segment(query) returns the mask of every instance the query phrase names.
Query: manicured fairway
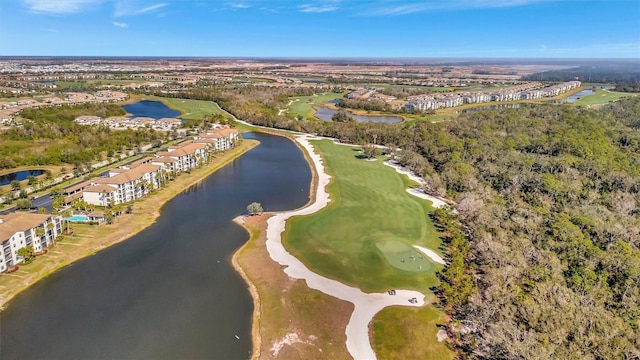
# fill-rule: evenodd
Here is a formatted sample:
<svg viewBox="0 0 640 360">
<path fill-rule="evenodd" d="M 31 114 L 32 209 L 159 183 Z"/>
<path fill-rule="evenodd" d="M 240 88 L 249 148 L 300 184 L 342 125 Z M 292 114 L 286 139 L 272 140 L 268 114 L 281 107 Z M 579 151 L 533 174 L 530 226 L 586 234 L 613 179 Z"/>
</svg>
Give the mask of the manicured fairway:
<svg viewBox="0 0 640 360">
<path fill-rule="evenodd" d="M 315 112 L 313 106 L 323 105 L 329 101 L 342 98 L 345 92 L 338 93 L 330 92 L 315 95 L 291 98 L 292 102 L 288 107 L 287 115 L 293 117 L 300 115 L 307 119 L 312 119 Z"/>
<path fill-rule="evenodd" d="M 438 342 L 436 334 L 439 330 L 437 326 L 445 323 L 445 314 L 434 306 L 428 306 L 423 308 L 395 307 L 386 308 L 376 315 L 370 326 L 373 334 L 372 339 L 373 346 L 379 359 L 394 360 L 425 360 L 429 359 L 440 360 L 455 359 L 455 354 L 447 347 L 446 342 Z"/>
<path fill-rule="evenodd" d="M 434 272 L 434 264 L 422 254 L 406 243 L 411 243 L 410 239 L 404 242 L 397 240 L 382 240 L 375 243 L 377 247 L 390 265 L 400 270 L 411 272 L 423 273 Z"/>
<path fill-rule="evenodd" d="M 227 115 L 224 112 L 220 111 L 214 102 L 208 101 L 195 100 L 171 98 L 162 98 L 162 101 L 166 103 L 171 107 L 182 112 L 180 118 L 187 119 L 201 119 L 204 115 L 219 114 Z"/>
<path fill-rule="evenodd" d="M 621 92 L 616 92 L 605 89 L 596 89 L 595 94 L 591 95 L 587 95 L 580 98 L 571 104 L 576 105 L 584 105 L 582 106 L 590 105 L 594 105 L 605 104 L 626 97 L 633 96 L 633 94 Z"/>
<path fill-rule="evenodd" d="M 322 154 L 326 170 L 333 178 L 328 190 L 331 195 L 331 201 L 327 207 L 315 214 L 291 219 L 283 238 L 286 248 L 313 270 L 320 274 L 360 288 L 365 292 L 382 291 L 398 288 L 414 289 L 427 293 L 429 288 L 439 283 L 434 272 L 441 267 L 418 257 L 423 255 L 414 251 L 411 245 L 420 245 L 439 251 L 440 239 L 428 216 L 432 209 L 429 202 L 417 198 L 404 191 L 410 184 L 407 178 L 398 174 L 390 167 L 383 165 L 382 160 L 370 162 L 359 159 L 359 149 L 335 144 L 327 140 L 312 142 Z"/>
</svg>

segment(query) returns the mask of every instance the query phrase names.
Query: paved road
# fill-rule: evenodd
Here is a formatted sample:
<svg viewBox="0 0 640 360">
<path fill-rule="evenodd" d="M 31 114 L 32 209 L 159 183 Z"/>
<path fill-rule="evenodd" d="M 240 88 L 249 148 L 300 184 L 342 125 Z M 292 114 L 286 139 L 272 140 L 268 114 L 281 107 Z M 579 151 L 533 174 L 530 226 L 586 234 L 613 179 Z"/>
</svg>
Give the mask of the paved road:
<svg viewBox="0 0 640 360">
<path fill-rule="evenodd" d="M 53 200 L 50 196 L 50 194 L 48 193 L 43 195 L 39 196 L 32 200 L 32 206 L 36 208 L 46 208 L 50 213 L 53 209 L 52 204 Z"/>
<path fill-rule="evenodd" d="M 53 200 L 48 193 L 37 197 L 32 198 L 32 205 L 33 209 L 46 208 L 50 214 L 53 210 L 53 205 L 52 207 Z M 4 209 L 0 211 L 0 215 L 6 215 L 16 211 L 16 207 L 12 206 L 11 208 Z"/>
</svg>

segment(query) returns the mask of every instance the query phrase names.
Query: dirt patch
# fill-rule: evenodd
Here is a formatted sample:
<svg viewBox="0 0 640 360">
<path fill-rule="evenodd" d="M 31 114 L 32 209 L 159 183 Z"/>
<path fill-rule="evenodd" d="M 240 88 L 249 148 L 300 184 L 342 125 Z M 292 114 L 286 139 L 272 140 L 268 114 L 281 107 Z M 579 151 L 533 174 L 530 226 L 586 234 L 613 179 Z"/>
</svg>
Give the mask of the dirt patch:
<svg viewBox="0 0 640 360">
<path fill-rule="evenodd" d="M 253 326 L 254 348 L 254 359 L 351 359 L 345 344 L 346 340 L 345 329 L 354 307 L 351 303 L 339 300 L 315 290 L 309 289 L 303 281 L 293 279 L 284 273 L 282 267 L 271 259 L 265 247 L 266 233 L 266 222 L 273 214 L 263 214 L 235 219 L 251 233 L 251 240 L 234 255 L 234 265 L 249 282 L 255 305 Z"/>
</svg>

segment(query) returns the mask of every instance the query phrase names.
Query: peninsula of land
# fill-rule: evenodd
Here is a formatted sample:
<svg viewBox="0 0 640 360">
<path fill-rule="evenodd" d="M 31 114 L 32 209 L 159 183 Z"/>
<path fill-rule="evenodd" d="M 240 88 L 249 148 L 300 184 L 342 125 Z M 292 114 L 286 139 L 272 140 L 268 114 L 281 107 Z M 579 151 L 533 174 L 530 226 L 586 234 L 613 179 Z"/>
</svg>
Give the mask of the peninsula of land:
<svg viewBox="0 0 640 360">
<path fill-rule="evenodd" d="M 365 358 L 375 358 L 376 354 L 371 346 L 369 325 L 376 313 L 387 306 L 421 306 L 425 304 L 424 295 L 416 291 L 406 290 L 394 290 L 388 293 L 365 293 L 359 289 L 317 274 L 286 250 L 282 245 L 281 236 L 288 217 L 312 214 L 327 206 L 330 200 L 325 188 L 330 181 L 330 177 L 324 170 L 321 157 L 309 142 L 309 136 L 297 136 L 295 141 L 305 154 L 314 173 L 310 203 L 299 209 L 275 214 L 270 213 L 257 216 L 239 217 L 234 220 L 251 233 L 251 239 L 234 255 L 233 264 L 249 284 L 250 291 L 254 299 L 253 342 L 253 358 L 311 358 L 319 356 Z M 433 251 L 423 248 L 433 262 L 442 264 L 443 260 Z M 421 197 L 436 202 L 440 200 L 422 196 Z M 435 206 L 443 206 L 441 201 Z"/>
</svg>

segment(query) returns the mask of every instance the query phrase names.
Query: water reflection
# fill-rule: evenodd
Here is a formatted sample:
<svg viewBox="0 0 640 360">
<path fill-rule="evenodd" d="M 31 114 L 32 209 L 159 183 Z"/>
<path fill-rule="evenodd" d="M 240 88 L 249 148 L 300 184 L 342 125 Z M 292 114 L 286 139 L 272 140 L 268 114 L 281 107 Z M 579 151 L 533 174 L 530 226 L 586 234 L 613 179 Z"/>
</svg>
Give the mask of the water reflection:
<svg viewBox="0 0 640 360">
<path fill-rule="evenodd" d="M 2 328 L 0 335 L 2 359 L 246 359 L 251 351 L 250 326 L 253 305 L 246 285 L 230 265 L 230 256 L 248 237 L 245 231 L 230 220 L 245 211 L 248 204 L 254 201 L 261 202 L 265 210 L 287 210 L 302 206 L 308 201 L 311 172 L 301 152 L 289 139 L 265 134 L 246 134 L 244 138 L 255 138 L 261 141 L 260 145 L 170 201 L 163 207 L 161 216 L 152 226 L 128 240 L 75 263 L 51 275 L 17 296 L 1 314 Z"/>
</svg>

